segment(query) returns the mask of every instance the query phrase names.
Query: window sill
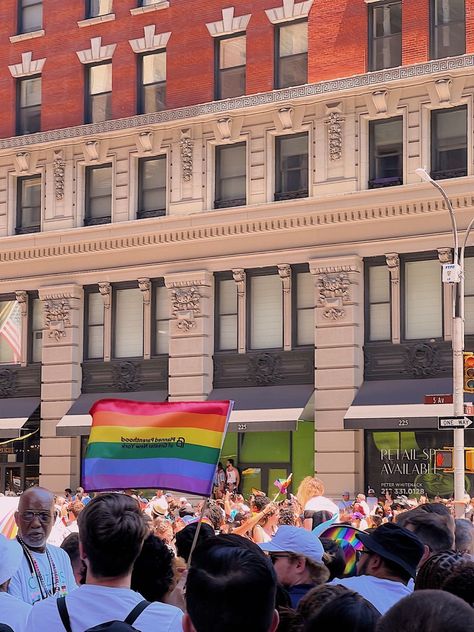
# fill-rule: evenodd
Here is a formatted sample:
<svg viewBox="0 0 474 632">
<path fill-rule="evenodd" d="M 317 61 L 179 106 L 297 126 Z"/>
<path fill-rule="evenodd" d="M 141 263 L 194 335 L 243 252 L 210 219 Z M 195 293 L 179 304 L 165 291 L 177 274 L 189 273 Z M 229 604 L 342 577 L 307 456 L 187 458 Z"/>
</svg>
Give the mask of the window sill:
<svg viewBox="0 0 474 632">
<path fill-rule="evenodd" d="M 99 24 L 103 22 L 115 21 L 115 14 L 111 13 L 112 14 L 107 14 L 99 16 L 88 18 L 77 22 L 77 25 L 81 28 Z"/>
<path fill-rule="evenodd" d="M 159 210 L 142 211 L 138 211 L 137 214 L 137 219 L 144 219 L 157 217 L 161 217 L 166 215 L 166 210 L 164 209 L 157 209 Z"/>
<path fill-rule="evenodd" d="M 84 218 L 84 226 L 93 226 L 112 223 L 111 222 L 111 216 L 103 216 L 105 217 L 93 218 Z"/>
<path fill-rule="evenodd" d="M 14 36 L 11 36 L 9 39 L 11 43 L 15 43 L 18 42 L 32 39 L 44 36 L 46 32 L 42 29 L 26 33 L 21 33 Z"/>
<path fill-rule="evenodd" d="M 28 234 L 40 232 L 41 231 L 41 227 L 39 225 L 37 226 L 23 227 L 19 227 L 15 228 L 15 234 L 18 235 Z"/>
<path fill-rule="evenodd" d="M 244 198 L 238 198 L 240 199 L 226 200 L 216 200 L 214 203 L 214 208 L 216 209 L 229 208 L 241 206 L 245 206 L 246 204 L 246 199 Z"/>
<path fill-rule="evenodd" d="M 382 178 L 371 180 L 370 179 L 368 185 L 370 189 L 375 189 L 402 185 L 403 181 L 401 177 L 389 177 L 387 178 Z"/>
<path fill-rule="evenodd" d="M 308 190 L 300 190 L 296 191 L 275 193 L 274 198 L 275 201 L 282 201 L 295 199 L 309 197 Z"/>
<path fill-rule="evenodd" d="M 138 15 L 163 9 L 169 8 L 169 2 L 166 0 L 159 0 L 154 4 L 130 9 L 130 15 Z"/>
<path fill-rule="evenodd" d="M 453 178 L 462 177 L 467 177 L 467 169 L 453 169 L 452 170 L 436 171 L 432 171 L 430 175 L 435 180 L 449 179 Z"/>
</svg>

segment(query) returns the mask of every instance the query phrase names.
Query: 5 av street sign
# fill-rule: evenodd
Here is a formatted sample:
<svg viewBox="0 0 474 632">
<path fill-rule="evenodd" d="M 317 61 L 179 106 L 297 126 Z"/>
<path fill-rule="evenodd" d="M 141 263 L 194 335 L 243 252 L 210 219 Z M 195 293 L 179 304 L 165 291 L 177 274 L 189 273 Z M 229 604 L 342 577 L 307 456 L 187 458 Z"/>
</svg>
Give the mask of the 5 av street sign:
<svg viewBox="0 0 474 632">
<path fill-rule="evenodd" d="M 466 429 L 474 423 L 474 417 L 464 416 L 460 416 L 456 417 L 438 417 L 438 430 L 461 429 Z"/>
</svg>

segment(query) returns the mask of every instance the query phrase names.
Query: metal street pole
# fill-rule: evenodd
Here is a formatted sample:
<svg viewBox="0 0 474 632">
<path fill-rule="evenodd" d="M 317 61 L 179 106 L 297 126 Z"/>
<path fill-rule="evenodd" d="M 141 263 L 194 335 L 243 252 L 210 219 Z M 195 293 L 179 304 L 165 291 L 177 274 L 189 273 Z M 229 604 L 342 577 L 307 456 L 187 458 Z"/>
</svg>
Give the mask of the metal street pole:
<svg viewBox="0 0 474 632">
<path fill-rule="evenodd" d="M 459 253 L 459 235 L 454 210 L 445 190 L 435 181 L 431 177 L 426 170 L 420 168 L 415 171 L 422 179 L 431 184 L 440 192 L 446 204 L 451 220 L 454 245 L 454 264 L 460 266 L 460 280 L 453 284 L 452 319 L 453 324 L 452 339 L 453 379 L 453 401 L 454 407 L 453 416 L 458 417 L 464 416 L 464 396 L 463 385 L 464 379 L 463 362 L 464 340 L 464 253 L 467 240 L 473 221 L 467 229 L 461 253 Z M 464 443 L 464 429 L 454 429 L 453 455 L 454 477 L 454 496 L 456 517 L 464 517 L 463 505 L 465 490 L 465 466 Z"/>
</svg>

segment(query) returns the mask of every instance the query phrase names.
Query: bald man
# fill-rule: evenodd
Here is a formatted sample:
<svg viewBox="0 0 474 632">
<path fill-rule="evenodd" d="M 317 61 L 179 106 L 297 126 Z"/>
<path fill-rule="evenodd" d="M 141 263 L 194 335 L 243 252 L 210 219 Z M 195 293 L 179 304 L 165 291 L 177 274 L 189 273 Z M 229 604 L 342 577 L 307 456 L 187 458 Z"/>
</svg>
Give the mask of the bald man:
<svg viewBox="0 0 474 632">
<path fill-rule="evenodd" d="M 23 554 L 21 564 L 17 572 L 12 576 L 8 591 L 12 595 L 32 605 L 37 602 L 52 596 L 63 596 L 77 587 L 68 555 L 62 549 L 46 543 L 54 523 L 54 496 L 49 490 L 39 487 L 33 487 L 25 491 L 21 496 L 15 518 L 18 529 L 17 539 L 22 548 Z"/>
</svg>

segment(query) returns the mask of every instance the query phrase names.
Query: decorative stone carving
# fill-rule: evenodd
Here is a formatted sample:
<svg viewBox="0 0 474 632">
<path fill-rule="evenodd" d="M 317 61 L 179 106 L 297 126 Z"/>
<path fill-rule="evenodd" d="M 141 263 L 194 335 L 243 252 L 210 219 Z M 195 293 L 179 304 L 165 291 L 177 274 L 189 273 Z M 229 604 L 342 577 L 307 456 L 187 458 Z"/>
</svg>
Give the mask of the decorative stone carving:
<svg viewBox="0 0 474 632">
<path fill-rule="evenodd" d="M 15 156 L 15 161 L 17 169 L 20 173 L 29 172 L 30 170 L 30 164 L 31 154 L 28 152 L 18 152 Z"/>
<path fill-rule="evenodd" d="M 142 291 L 143 295 L 143 299 L 144 305 L 150 305 L 151 301 L 151 283 L 149 278 L 139 278 L 138 281 L 139 289 Z"/>
<path fill-rule="evenodd" d="M 44 306 L 45 328 L 49 330 L 48 338 L 53 338 L 57 341 L 66 336 L 65 326 L 70 324 L 70 320 L 69 316 L 70 312 L 70 308 L 69 301 L 65 298 L 61 299 L 51 299 L 44 301 Z"/>
<path fill-rule="evenodd" d="M 375 108 L 376 114 L 379 115 L 386 114 L 388 110 L 388 90 L 379 90 L 373 92 L 371 96 L 372 96 L 373 104 Z"/>
<path fill-rule="evenodd" d="M 18 371 L 10 369 L 4 368 L 0 370 L 0 397 L 11 397 L 15 395 L 16 388 L 17 372 Z"/>
<path fill-rule="evenodd" d="M 443 78 L 435 81 L 435 87 L 438 98 L 440 104 L 450 104 L 452 99 L 451 91 L 452 85 L 452 80 L 447 78 Z"/>
<path fill-rule="evenodd" d="M 81 50 L 76 53 L 81 63 L 88 64 L 105 60 L 112 58 L 116 48 L 117 44 L 110 44 L 102 47 L 102 37 L 96 37 L 90 39 L 91 45 L 90 49 Z"/>
<path fill-rule="evenodd" d="M 400 264 L 399 255 L 396 253 L 388 253 L 385 255 L 386 259 L 386 263 L 389 269 L 390 274 L 392 283 L 398 284 L 399 280 Z"/>
<path fill-rule="evenodd" d="M 284 378 L 281 371 L 281 356 L 268 353 L 263 353 L 253 357 L 249 357 L 249 376 L 246 380 L 260 386 L 269 385 L 274 385 Z"/>
<path fill-rule="evenodd" d="M 18 64 L 10 65 L 8 67 L 13 78 L 18 78 L 28 76 L 41 73 L 47 58 L 45 58 L 33 61 L 32 58 L 33 53 L 31 51 L 29 52 L 22 53 L 22 62 Z"/>
<path fill-rule="evenodd" d="M 53 168 L 55 191 L 55 196 L 56 200 L 61 201 L 64 197 L 64 193 L 65 167 L 65 163 L 63 151 L 59 150 L 60 151 L 54 151 L 53 164 Z"/>
<path fill-rule="evenodd" d="M 138 54 L 163 48 L 165 48 L 171 35 L 171 32 L 162 33 L 155 35 L 156 24 L 144 26 L 144 37 L 136 39 L 129 40 L 129 43 L 134 53 Z"/>
<path fill-rule="evenodd" d="M 146 131 L 138 133 L 137 141 L 138 139 L 137 145 L 137 149 L 142 151 L 146 153 L 151 152 L 153 148 L 153 136 L 154 136 L 152 131 Z"/>
<path fill-rule="evenodd" d="M 406 348 L 408 365 L 408 372 L 417 377 L 424 377 L 437 375 L 443 371 L 440 361 L 439 355 L 439 351 L 437 346 L 424 343 L 419 343 Z"/>
<path fill-rule="evenodd" d="M 324 308 L 323 316 L 328 319 L 335 320 L 342 318 L 345 314 L 344 305 L 350 302 L 350 293 L 349 295 L 350 281 L 346 272 L 340 272 L 336 274 L 323 274 L 318 277 L 318 286 L 319 294 L 318 303 Z"/>
<path fill-rule="evenodd" d="M 230 140 L 232 133 L 232 120 L 229 116 L 224 118 L 217 119 L 217 127 L 222 140 Z"/>
<path fill-rule="evenodd" d="M 302 18 L 308 16 L 314 0 L 304 0 L 301 2 L 297 2 L 294 0 L 283 0 L 283 5 L 265 11 L 270 22 L 275 23 L 291 20 L 297 18 Z"/>
<path fill-rule="evenodd" d="M 105 309 L 110 309 L 111 303 L 111 284 L 108 282 L 100 282 L 98 283 L 99 291 L 103 299 Z"/>
<path fill-rule="evenodd" d="M 278 116 L 283 130 L 289 130 L 293 129 L 293 123 L 294 107 L 283 107 L 278 110 Z"/>
<path fill-rule="evenodd" d="M 246 287 L 246 273 L 244 269 L 232 269 L 233 278 L 237 285 L 237 292 L 238 296 L 244 296 Z"/>
<path fill-rule="evenodd" d="M 283 289 L 284 294 L 288 294 L 291 293 L 291 266 L 288 264 L 281 264 L 277 266 L 279 275 L 282 281 Z"/>
<path fill-rule="evenodd" d="M 205 24 L 211 36 L 216 37 L 247 30 L 246 29 L 252 14 L 242 15 L 244 16 L 234 17 L 235 9 L 234 7 L 229 7 L 222 9 L 222 20 Z"/>
<path fill-rule="evenodd" d="M 331 161 L 336 161 L 342 158 L 342 148 L 343 144 L 342 137 L 342 125 L 343 119 L 340 113 L 341 112 L 333 111 L 329 113 L 329 117 L 327 122 L 328 138 L 328 147 L 329 157 Z"/>
<path fill-rule="evenodd" d="M 171 288 L 171 304 L 173 317 L 178 320 L 177 327 L 185 333 L 196 326 L 195 318 L 200 312 L 200 293 L 195 285 L 184 287 Z"/>
<path fill-rule="evenodd" d="M 95 162 L 99 160 L 100 146 L 100 140 L 91 140 L 84 143 L 84 156 L 87 162 Z"/>
<path fill-rule="evenodd" d="M 141 368 L 140 364 L 127 361 L 123 361 L 113 365 L 113 386 L 121 392 L 130 392 L 139 390 L 141 386 L 140 378 Z"/>
<path fill-rule="evenodd" d="M 26 317 L 27 315 L 28 296 L 26 291 L 18 291 L 14 294 L 16 294 L 16 300 L 20 307 L 20 312 L 22 317 Z"/>
<path fill-rule="evenodd" d="M 188 182 L 192 179 L 193 163 L 193 142 L 190 136 L 190 129 L 185 129 L 181 130 L 180 149 L 181 156 L 182 176 L 183 181 Z"/>
<path fill-rule="evenodd" d="M 438 251 L 438 258 L 441 264 L 452 263 L 453 257 L 453 252 L 451 248 L 439 248 Z"/>
</svg>

